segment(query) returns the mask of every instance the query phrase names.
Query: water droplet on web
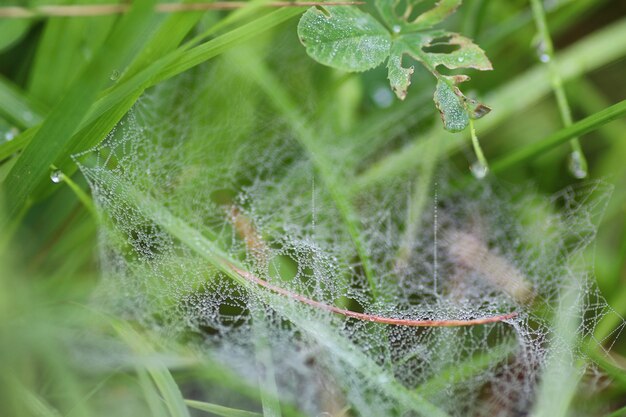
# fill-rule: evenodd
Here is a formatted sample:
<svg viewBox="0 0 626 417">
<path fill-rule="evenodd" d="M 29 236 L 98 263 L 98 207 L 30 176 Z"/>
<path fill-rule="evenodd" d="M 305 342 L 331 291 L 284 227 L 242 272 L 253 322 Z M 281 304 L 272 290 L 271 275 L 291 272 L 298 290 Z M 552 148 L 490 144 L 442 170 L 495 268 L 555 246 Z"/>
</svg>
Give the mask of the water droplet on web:
<svg viewBox="0 0 626 417">
<path fill-rule="evenodd" d="M 475 161 L 470 167 L 470 170 L 473 176 L 478 179 L 482 179 L 486 177 L 489 171 L 488 166 L 484 164 L 479 161 Z"/>
<path fill-rule="evenodd" d="M 543 63 L 548 63 L 550 60 L 550 56 L 548 54 L 544 53 L 539 56 L 540 61 Z"/>
<path fill-rule="evenodd" d="M 580 179 L 587 177 L 588 174 L 582 154 L 578 151 L 573 151 L 569 156 L 568 168 L 570 172 L 575 178 Z"/>
<path fill-rule="evenodd" d="M 110 79 L 111 81 L 115 81 L 119 79 L 120 76 L 120 72 L 117 70 L 113 70 L 111 74 L 110 75 Z"/>
<path fill-rule="evenodd" d="M 372 94 L 372 99 L 376 105 L 380 108 L 387 108 L 391 106 L 393 102 L 393 94 L 391 90 L 386 86 L 381 86 L 376 88 Z"/>
<path fill-rule="evenodd" d="M 63 173 L 59 170 L 55 170 L 50 174 L 50 178 L 53 183 L 60 183 L 63 179 Z"/>
<path fill-rule="evenodd" d="M 401 29 L 400 25 L 394 25 L 392 29 L 394 33 L 400 33 Z"/>
</svg>

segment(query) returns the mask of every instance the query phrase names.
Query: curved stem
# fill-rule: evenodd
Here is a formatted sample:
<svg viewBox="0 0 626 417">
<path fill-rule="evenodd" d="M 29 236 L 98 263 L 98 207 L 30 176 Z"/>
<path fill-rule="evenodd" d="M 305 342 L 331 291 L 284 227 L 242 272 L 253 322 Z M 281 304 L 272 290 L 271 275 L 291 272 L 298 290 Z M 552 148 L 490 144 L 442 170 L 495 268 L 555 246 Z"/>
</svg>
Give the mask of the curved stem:
<svg viewBox="0 0 626 417">
<path fill-rule="evenodd" d="M 485 170 L 488 169 L 488 163 L 480 145 L 475 129 L 473 119 L 469 118 L 469 123 L 471 138 L 473 148 L 479 163 Z"/>
<path fill-rule="evenodd" d="M 413 327 L 463 327 L 480 325 L 501 322 L 512 319 L 518 316 L 517 312 L 480 318 L 464 320 L 421 320 L 394 318 L 374 314 L 360 313 L 326 304 L 306 297 L 269 283 L 254 275 L 230 263 L 230 268 L 243 278 L 250 282 L 258 285 L 280 295 L 290 298 L 307 305 L 341 315 L 359 320 L 391 325 Z"/>
<path fill-rule="evenodd" d="M 100 16 L 122 14 L 129 12 L 130 4 L 100 4 L 96 5 L 82 4 L 74 5 L 43 5 L 30 8 L 28 7 L 12 6 L 0 7 L 0 17 L 7 18 L 61 17 L 79 17 Z M 212 10 L 232 10 L 246 7 L 249 2 L 239 1 L 224 1 L 209 3 L 163 3 L 155 5 L 155 12 L 161 13 L 198 12 Z M 364 2 L 356 1 L 323 2 L 315 1 L 302 2 L 284 1 L 274 1 L 263 4 L 264 7 L 276 8 L 283 7 L 328 6 L 347 6 L 364 4 Z"/>
</svg>

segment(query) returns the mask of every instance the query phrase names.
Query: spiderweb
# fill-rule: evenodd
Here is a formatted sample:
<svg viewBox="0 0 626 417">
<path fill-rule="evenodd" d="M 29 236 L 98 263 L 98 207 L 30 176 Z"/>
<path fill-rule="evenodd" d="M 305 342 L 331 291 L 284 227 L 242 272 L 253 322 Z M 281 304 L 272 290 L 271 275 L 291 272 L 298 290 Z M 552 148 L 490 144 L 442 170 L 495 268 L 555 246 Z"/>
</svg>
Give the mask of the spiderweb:
<svg viewBox="0 0 626 417">
<path fill-rule="evenodd" d="M 165 338 L 179 340 L 226 364 L 253 384 L 273 374 L 281 400 L 294 404 L 310 416 L 322 413 L 368 416 L 522 415 L 534 407 L 544 373 L 556 355 L 572 365 L 585 356 L 577 341 L 592 337 L 598 320 L 612 312 L 596 289 L 581 254 L 593 239 L 598 218 L 604 206 L 606 191 L 601 183 L 568 189 L 548 200 L 531 191 L 513 192 L 491 181 L 478 182 L 459 191 L 449 185 L 456 172 L 448 167 L 437 170 L 437 196 L 417 218 L 415 228 L 406 225 L 415 177 L 396 178 L 349 195 L 367 260 L 355 248 L 354 235 L 325 180 L 320 178 L 310 155 L 296 141 L 288 125 L 266 108 L 252 85 L 228 74 L 227 66 L 214 65 L 207 74 L 187 76 L 161 86 L 144 97 L 100 146 L 75 157 L 90 185 L 101 219 L 99 235 L 103 279 L 95 299 L 105 308 L 160 333 Z M 392 325 L 345 316 L 307 303 L 301 299 L 371 316 L 411 320 L 472 320 L 516 313 L 499 321 L 467 327 L 416 327 Z M 320 137 L 347 193 L 362 143 Z M 563 321 L 574 323 L 575 343 L 558 327 Z M 578 369 L 577 378 L 596 372 L 590 365 Z M 597 342 L 609 348 L 617 333 Z M 363 263 L 371 267 L 369 277 Z"/>
</svg>

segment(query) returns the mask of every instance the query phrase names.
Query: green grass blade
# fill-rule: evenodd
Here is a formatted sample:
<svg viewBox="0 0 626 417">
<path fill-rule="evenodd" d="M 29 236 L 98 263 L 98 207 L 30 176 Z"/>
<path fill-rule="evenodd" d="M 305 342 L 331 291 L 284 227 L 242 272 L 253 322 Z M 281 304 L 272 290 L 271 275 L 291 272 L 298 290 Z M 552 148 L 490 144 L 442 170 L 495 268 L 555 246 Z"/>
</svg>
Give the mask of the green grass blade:
<svg viewBox="0 0 626 417">
<path fill-rule="evenodd" d="M 43 119 L 46 112 L 45 106 L 35 101 L 4 77 L 0 75 L 0 115 L 15 124 L 18 128 L 23 129 L 28 128 L 40 123 Z M 0 160 L 4 158 L 0 157 Z"/>
<path fill-rule="evenodd" d="M 614 411 L 604 417 L 622 417 L 626 416 L 626 406 Z"/>
<path fill-rule="evenodd" d="M 33 23 L 33 20 L 23 19 L 2 19 L 0 22 L 0 52 L 10 48 L 26 35 Z"/>
<path fill-rule="evenodd" d="M 255 352 L 257 364 L 258 380 L 263 412 L 263 417 L 281 417 L 282 415 L 279 395 L 276 381 L 271 346 L 266 335 L 267 331 L 265 319 L 260 311 L 253 311 L 254 321 L 253 329 L 255 344 Z"/>
<path fill-rule="evenodd" d="M 109 40 L 77 80 L 66 95 L 43 123 L 34 135 L 30 143 L 22 153 L 3 184 L 3 192 L 12 197 L 6 201 L 6 212 L 9 219 L 17 219 L 28 204 L 37 185 L 48 175 L 50 165 L 67 153 L 72 137 L 113 69 L 119 65 L 141 40 L 137 36 L 150 20 L 153 1 L 146 0 L 133 7 L 132 11 L 122 19 Z"/>
<path fill-rule="evenodd" d="M 150 363 L 144 366 L 161 394 L 168 409 L 171 417 L 190 417 L 185 401 L 179 388 L 171 374 L 165 365 L 152 360 Z M 113 326 L 122 339 L 131 347 L 134 352 L 142 356 L 147 356 L 153 354 L 154 350 L 146 340 L 128 325 L 121 322 L 113 322 Z"/>
<path fill-rule="evenodd" d="M 542 375 L 542 379 L 534 408 L 533 417 L 565 417 L 573 399 L 582 374 L 582 363 L 572 364 L 571 351 L 577 343 L 577 331 L 579 324 L 576 312 L 581 308 L 581 296 L 576 289 L 567 289 L 558 302 L 559 306 L 554 320 L 557 342 L 553 339 L 550 343 L 558 343 L 558 347 L 553 348 L 548 358 L 546 368 Z"/>
<path fill-rule="evenodd" d="M 185 400 L 185 402 L 188 406 L 192 408 L 210 413 L 223 417 L 262 417 L 263 415 L 259 413 L 242 410 L 226 407 L 219 405 L 211 403 L 204 402 L 192 400 Z"/>
<path fill-rule="evenodd" d="M 124 115 L 136 101 L 128 98 L 138 97 L 149 87 L 183 72 L 220 54 L 238 44 L 247 41 L 295 16 L 303 10 L 299 8 L 286 8 L 275 11 L 194 48 L 187 51 L 185 46 L 178 48 L 130 78 L 117 84 L 101 95 L 81 124 L 79 128 L 84 129 L 98 120 L 104 113 L 111 112 Z M 4 159 L 23 149 L 32 139 L 36 135 L 36 130 L 28 130 L 9 142 L 0 144 L 0 160 Z M 83 139 L 78 147 L 74 140 L 72 151 L 84 150 L 98 143 L 110 130 L 110 129 L 96 132 L 92 129 L 88 136 L 82 135 Z M 114 126 L 118 119 L 113 124 L 105 122 L 105 126 Z"/>
<path fill-rule="evenodd" d="M 137 374 L 139 384 L 150 412 L 151 417 L 168 417 L 169 413 L 158 391 L 146 370 L 139 366 L 135 366 L 135 370 Z"/>
<path fill-rule="evenodd" d="M 519 346 L 516 340 L 508 340 L 484 352 L 483 352 L 471 358 L 460 364 L 455 364 L 443 370 L 429 380 L 422 384 L 416 388 L 417 392 L 426 396 L 429 394 L 435 394 L 455 384 L 463 381 L 509 358 L 516 350 Z"/>
<path fill-rule="evenodd" d="M 40 40 L 37 44 L 37 50 L 33 60 L 28 78 L 28 90 L 32 96 L 48 106 L 53 106 L 58 103 L 69 90 L 74 82 L 89 64 L 90 56 L 98 52 L 111 32 L 116 20 L 116 16 L 94 16 L 90 17 L 55 17 L 43 20 L 44 29 Z M 101 3 L 106 0 L 92 0 L 93 3 Z"/>
</svg>

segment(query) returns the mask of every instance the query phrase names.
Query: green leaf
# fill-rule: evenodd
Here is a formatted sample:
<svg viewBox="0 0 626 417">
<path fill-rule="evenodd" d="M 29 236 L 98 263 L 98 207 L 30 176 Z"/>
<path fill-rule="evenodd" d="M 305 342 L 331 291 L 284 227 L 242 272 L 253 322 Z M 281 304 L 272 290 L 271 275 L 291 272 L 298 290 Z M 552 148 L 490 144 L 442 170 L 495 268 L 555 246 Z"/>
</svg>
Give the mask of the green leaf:
<svg viewBox="0 0 626 417">
<path fill-rule="evenodd" d="M 484 51 L 469 39 L 457 34 L 439 30 L 405 35 L 397 42 L 404 47 L 400 51 L 408 54 L 423 64 L 438 80 L 437 88 L 435 94 L 435 102 L 441 114 L 446 129 L 452 131 L 461 131 L 469 124 L 469 119 L 479 119 L 489 112 L 490 108 L 477 101 L 465 97 L 457 86 L 459 83 L 469 80 L 468 75 L 460 74 L 452 76 L 444 76 L 437 70 L 441 64 L 449 69 L 461 69 L 468 68 L 482 70 L 491 70 L 492 66 Z M 431 48 L 443 48 L 455 47 L 458 48 L 449 53 L 433 52 Z M 404 98 L 396 92 L 399 98 Z"/>
<path fill-rule="evenodd" d="M 470 119 L 480 118 L 490 111 L 488 107 L 464 96 L 456 85 L 470 79 L 467 75 L 444 76 L 438 70 L 439 65 L 452 69 L 492 70 L 492 66 L 484 51 L 469 39 L 459 34 L 440 30 L 425 30 L 441 21 L 457 9 L 462 0 L 440 0 L 430 9 L 415 18 L 411 17 L 419 1 L 377 0 L 376 5 L 382 17 L 391 29 L 392 34 L 370 15 L 354 7 L 310 8 L 302 17 L 298 26 L 298 34 L 309 55 L 318 62 L 336 68 L 349 71 L 363 71 L 376 67 L 387 58 L 388 78 L 392 89 L 399 99 L 404 100 L 414 71 L 413 67 L 402 67 L 403 56 L 407 54 L 419 61 L 437 78 L 438 83 L 435 95 L 435 102 L 442 116 L 445 128 L 451 131 L 462 131 L 469 123 Z"/>
<path fill-rule="evenodd" d="M 322 8 L 312 7 L 304 13 L 298 24 L 298 35 L 308 54 L 314 59 L 322 64 L 346 71 L 363 71 L 377 67 L 388 57 L 391 46 L 391 37 L 387 29 L 370 15 L 361 11 L 357 8 L 344 6 Z"/>
<path fill-rule="evenodd" d="M 419 15 L 411 21 L 410 16 L 414 13 L 414 8 L 424 0 L 376 0 L 376 7 L 383 18 L 388 25 L 398 32 L 402 31 L 405 32 L 417 31 L 429 28 L 441 22 L 447 17 L 455 12 L 457 8 L 461 5 L 462 0 L 440 0 L 430 9 Z"/>
<path fill-rule="evenodd" d="M 402 57 L 404 51 L 396 45 L 395 43 L 387 63 L 388 73 L 388 78 L 392 89 L 398 98 L 402 100 L 406 98 L 408 88 L 411 83 L 411 77 L 414 71 L 414 66 L 407 68 L 402 67 Z"/>
<path fill-rule="evenodd" d="M 441 22 L 450 15 L 454 13 L 461 4 L 463 0 L 441 0 L 436 3 L 434 7 L 426 12 L 418 16 L 415 20 L 411 22 L 410 27 L 413 30 L 419 30 L 431 27 Z"/>
<path fill-rule="evenodd" d="M 10 48 L 26 35 L 32 24 L 32 20 L 22 19 L 4 19 L 0 21 L 0 51 L 4 51 Z"/>
<path fill-rule="evenodd" d="M 440 31 L 432 31 L 426 36 L 421 36 L 420 41 L 428 40 L 426 43 L 421 45 L 422 52 L 427 47 L 458 47 L 458 49 L 448 53 L 425 52 L 425 57 L 434 68 L 442 64 L 449 69 L 470 68 L 484 71 L 493 69 L 492 65 L 483 50 L 475 44 L 470 39 L 455 33 Z"/>
<path fill-rule="evenodd" d="M 440 79 L 437 84 L 434 99 L 436 105 L 441 114 L 445 129 L 454 132 L 463 130 L 469 123 L 469 117 L 461 97 L 459 95 L 455 90 L 459 90 L 455 87 L 452 87 L 446 82 Z"/>
</svg>

